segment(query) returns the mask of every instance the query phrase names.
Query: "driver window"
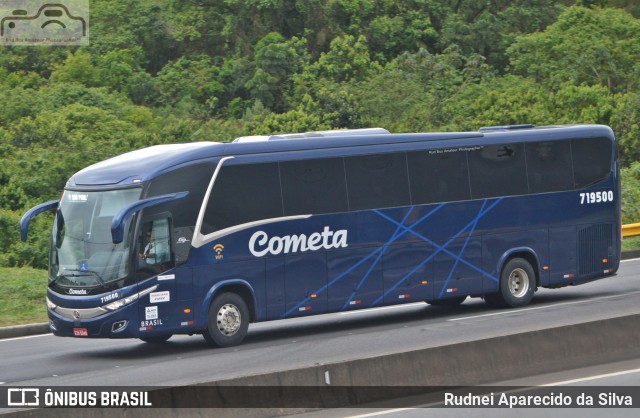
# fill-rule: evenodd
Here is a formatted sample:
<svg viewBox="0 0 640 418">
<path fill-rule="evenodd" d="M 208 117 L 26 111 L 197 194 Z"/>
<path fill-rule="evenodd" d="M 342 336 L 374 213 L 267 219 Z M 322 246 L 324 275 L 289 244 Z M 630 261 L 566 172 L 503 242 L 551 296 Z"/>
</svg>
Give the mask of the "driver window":
<svg viewBox="0 0 640 418">
<path fill-rule="evenodd" d="M 164 218 L 144 223 L 142 227 L 142 234 L 140 242 L 139 259 L 139 269 L 150 269 L 157 273 L 161 273 L 169 268 L 173 267 L 173 263 L 170 246 L 170 223 L 168 218 Z"/>
</svg>

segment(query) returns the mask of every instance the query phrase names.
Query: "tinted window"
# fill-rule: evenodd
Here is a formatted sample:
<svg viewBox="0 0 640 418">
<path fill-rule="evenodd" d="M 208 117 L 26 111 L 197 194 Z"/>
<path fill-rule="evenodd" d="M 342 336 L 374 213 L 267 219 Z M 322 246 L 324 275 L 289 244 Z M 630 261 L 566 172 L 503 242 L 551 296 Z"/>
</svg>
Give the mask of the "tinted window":
<svg viewBox="0 0 640 418">
<path fill-rule="evenodd" d="M 523 144 L 503 144 L 501 145 L 486 145 L 479 149 L 468 153 L 471 186 L 472 197 L 475 199 L 480 198 L 526 194 L 528 191 Z"/>
<path fill-rule="evenodd" d="M 154 179 L 150 185 L 147 195 L 149 197 L 185 191 L 190 192 L 185 198 L 146 210 L 145 214 L 149 216 L 155 213 L 160 213 L 166 211 L 170 211 L 172 215 L 174 226 L 177 227 L 195 226 L 196 220 L 208 185 L 215 168 L 214 163 L 205 163 L 182 168 L 164 174 Z"/>
<path fill-rule="evenodd" d="M 281 194 L 277 162 L 267 164 L 258 164 L 231 166 L 223 166 L 217 178 L 211 193 L 203 221 L 202 232 L 206 234 L 228 227 L 257 220 L 280 217 L 283 215 Z"/>
<path fill-rule="evenodd" d="M 448 152 L 444 150 L 433 150 L 429 151 L 413 152 L 407 155 L 409 168 L 410 181 L 412 204 L 418 204 L 462 200 L 470 199 L 470 193 L 467 160 L 465 152 Z"/>
<path fill-rule="evenodd" d="M 610 140 L 606 138 L 585 138 L 581 139 L 576 139 L 572 140 L 572 149 L 574 169 L 574 176 L 576 188 L 585 187 L 605 179 L 609 174 L 611 170 L 612 144 Z"/>
<path fill-rule="evenodd" d="M 537 193 L 568 190 L 573 189 L 573 174 L 571 156 L 571 145 L 569 141 L 555 141 L 549 142 L 526 143 L 527 170 L 530 190 L 531 193 Z"/>
<path fill-rule="evenodd" d="M 349 203 L 350 210 L 358 210 L 389 207 L 405 206 L 410 204 L 410 196 L 405 153 L 370 155 L 345 158 Z"/>
<path fill-rule="evenodd" d="M 307 160 L 280 163 L 280 169 L 285 215 L 314 214 L 343 212 L 348 210 L 345 177 L 343 160 L 340 158 Z"/>
</svg>

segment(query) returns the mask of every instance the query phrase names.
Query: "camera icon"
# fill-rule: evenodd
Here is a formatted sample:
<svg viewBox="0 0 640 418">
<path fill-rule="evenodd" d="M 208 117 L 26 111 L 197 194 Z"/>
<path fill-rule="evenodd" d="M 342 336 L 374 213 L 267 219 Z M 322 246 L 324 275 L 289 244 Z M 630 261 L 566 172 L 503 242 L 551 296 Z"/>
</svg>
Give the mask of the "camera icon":
<svg viewBox="0 0 640 418">
<path fill-rule="evenodd" d="M 87 21 L 82 17 L 71 13 L 67 5 L 59 3 L 47 3 L 41 5 L 36 13 L 32 15 L 25 9 L 16 9 L 12 11 L 10 16 L 3 17 L 0 21 L 0 38 L 4 38 L 5 43 L 56 44 L 71 44 L 80 42 L 87 37 Z"/>
</svg>

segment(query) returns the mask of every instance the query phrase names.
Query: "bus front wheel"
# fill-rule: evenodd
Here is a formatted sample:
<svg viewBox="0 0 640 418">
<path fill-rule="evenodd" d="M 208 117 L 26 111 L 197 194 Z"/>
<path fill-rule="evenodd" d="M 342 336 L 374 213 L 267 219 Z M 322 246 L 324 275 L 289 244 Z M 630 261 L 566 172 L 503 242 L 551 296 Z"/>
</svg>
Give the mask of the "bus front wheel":
<svg viewBox="0 0 640 418">
<path fill-rule="evenodd" d="M 247 333 L 250 318 L 248 308 L 243 298 L 236 294 L 227 292 L 221 294 L 214 299 L 209 308 L 207 328 L 204 330 L 203 335 L 206 341 L 213 346 L 222 347 L 230 347 L 240 344 L 243 340 Z"/>
<path fill-rule="evenodd" d="M 527 260 L 520 258 L 515 258 L 508 261 L 503 268 L 500 279 L 499 289 L 498 293 L 485 295 L 484 300 L 493 306 L 514 308 L 521 307 L 528 305 L 532 299 L 534 295 L 536 283 L 536 279 L 534 271 L 530 264 Z"/>
</svg>

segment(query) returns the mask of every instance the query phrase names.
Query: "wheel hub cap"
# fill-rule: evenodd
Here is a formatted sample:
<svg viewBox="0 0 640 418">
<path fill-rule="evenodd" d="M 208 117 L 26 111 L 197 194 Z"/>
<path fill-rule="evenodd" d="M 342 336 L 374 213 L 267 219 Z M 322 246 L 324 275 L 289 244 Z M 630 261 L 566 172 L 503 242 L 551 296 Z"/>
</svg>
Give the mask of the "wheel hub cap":
<svg viewBox="0 0 640 418">
<path fill-rule="evenodd" d="M 513 270 L 509 276 L 509 289 L 511 294 L 515 297 L 520 297 L 524 296 L 527 292 L 529 288 L 529 278 L 527 273 L 522 269 L 518 268 Z"/>
<path fill-rule="evenodd" d="M 241 314 L 239 310 L 236 306 L 230 304 L 226 304 L 221 307 L 218 312 L 217 317 L 217 322 L 218 328 L 224 335 L 229 336 L 233 335 L 240 329 L 241 319 Z"/>
</svg>

